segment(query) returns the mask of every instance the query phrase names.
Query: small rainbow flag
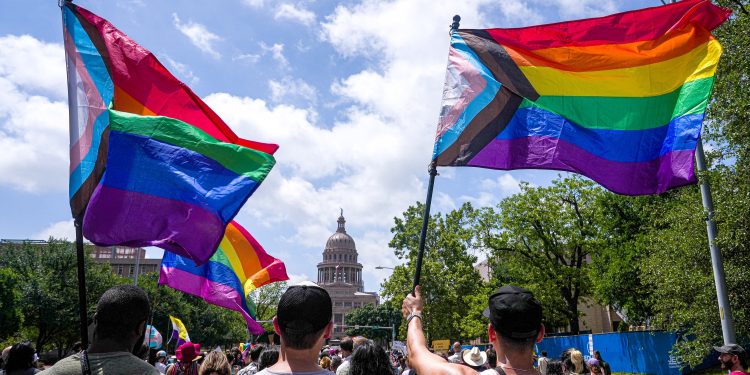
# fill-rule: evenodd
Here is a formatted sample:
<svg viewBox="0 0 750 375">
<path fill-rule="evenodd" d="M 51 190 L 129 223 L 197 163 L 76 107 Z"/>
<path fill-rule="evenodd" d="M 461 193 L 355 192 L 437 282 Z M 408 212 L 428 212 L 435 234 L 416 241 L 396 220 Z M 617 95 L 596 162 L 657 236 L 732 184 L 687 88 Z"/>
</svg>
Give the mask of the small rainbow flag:
<svg viewBox="0 0 750 375">
<path fill-rule="evenodd" d="M 239 224 L 233 221 L 228 226 L 219 247 L 209 261 L 199 266 L 189 259 L 166 251 L 162 260 L 159 283 L 168 285 L 173 288 L 202 298 L 212 304 L 240 312 L 247 322 L 248 330 L 254 334 L 263 333 L 263 329 L 255 320 L 256 307 L 248 295 L 254 290 L 271 282 L 289 280 L 283 262 L 267 254 L 257 241 Z"/>
<path fill-rule="evenodd" d="M 222 238 L 225 227 L 263 180 L 276 161 L 271 156 L 279 146 L 240 139 L 197 95 L 165 69 L 154 56 L 104 19 L 66 0 L 62 5 L 64 37 L 68 77 L 70 124 L 70 168 L 69 191 L 73 218 L 82 219 L 84 236 L 96 245 L 157 246 L 203 263 L 212 255 Z"/>
<path fill-rule="evenodd" d="M 189 335 L 185 326 L 181 320 L 171 315 L 169 315 L 170 320 L 172 325 L 172 334 L 169 341 L 173 339 L 177 340 L 176 346 L 178 347 L 186 342 L 191 342 Z"/>
<path fill-rule="evenodd" d="M 731 11 L 714 5 L 708 0 L 686 0 L 677 3 L 596 18 L 514 29 L 461 29 L 452 34 L 443 100 L 433 156 L 438 166 L 468 166 L 507 170 L 527 168 L 569 171 L 584 175 L 617 193 L 630 195 L 653 194 L 695 182 L 694 155 L 722 48 L 710 32 L 729 17 Z"/>
</svg>

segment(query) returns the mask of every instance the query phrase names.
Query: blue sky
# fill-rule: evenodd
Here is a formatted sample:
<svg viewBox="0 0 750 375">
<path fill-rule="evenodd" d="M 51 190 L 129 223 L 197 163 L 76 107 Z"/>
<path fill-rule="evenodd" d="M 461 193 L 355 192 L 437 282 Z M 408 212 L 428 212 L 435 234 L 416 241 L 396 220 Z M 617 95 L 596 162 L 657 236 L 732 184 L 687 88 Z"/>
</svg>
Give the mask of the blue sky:
<svg viewBox="0 0 750 375">
<path fill-rule="evenodd" d="M 454 14 L 461 14 L 463 28 L 516 27 L 602 15 L 661 4 L 659 0 L 474 0 L 460 1 L 416 0 L 373 0 L 340 2 L 325 0 L 253 0 L 199 1 L 136 0 L 82 1 L 77 3 L 110 21 L 140 44 L 154 53 L 169 70 L 201 96 L 242 137 L 280 145 L 274 170 L 236 218 L 273 255 L 284 260 L 293 282 L 314 278 L 326 239 L 335 231 L 339 208 L 343 208 L 348 230 L 358 245 L 367 290 L 376 291 L 390 270 L 375 270 L 375 266 L 394 266 L 398 262 L 387 245 L 393 220 L 412 204 L 425 199 L 427 172 L 440 105 L 448 44 L 448 27 Z M 0 8 L 0 238 L 45 239 L 49 236 L 75 238 L 67 198 L 68 134 L 66 84 L 60 12 L 55 0 L 2 0 Z M 436 183 L 433 210 L 446 212 L 468 200 L 479 206 L 491 205 L 518 191 L 519 180 L 545 186 L 558 174 L 550 171 L 498 171 L 441 168 Z M 149 256 L 160 256 L 159 249 L 151 249 Z"/>
</svg>

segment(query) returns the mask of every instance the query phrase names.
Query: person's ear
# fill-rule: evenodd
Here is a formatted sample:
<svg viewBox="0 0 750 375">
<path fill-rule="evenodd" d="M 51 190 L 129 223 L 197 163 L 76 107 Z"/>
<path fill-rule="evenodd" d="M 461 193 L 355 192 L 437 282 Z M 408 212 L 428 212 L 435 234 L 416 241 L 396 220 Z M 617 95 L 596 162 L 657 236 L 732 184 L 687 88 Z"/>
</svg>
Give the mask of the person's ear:
<svg viewBox="0 0 750 375">
<path fill-rule="evenodd" d="M 322 336 L 326 339 L 330 338 L 333 328 L 334 323 L 333 322 L 329 322 L 324 331 L 324 336 Z"/>
<path fill-rule="evenodd" d="M 536 341 L 536 343 L 540 343 L 544 337 L 546 332 L 546 330 L 544 325 L 543 322 L 540 326 L 538 334 Z"/>
<path fill-rule="evenodd" d="M 489 341 L 491 342 L 495 342 L 497 338 L 497 335 L 491 322 L 488 325 L 488 333 Z"/>
<path fill-rule="evenodd" d="M 272 321 L 274 328 L 275 333 L 280 336 L 280 329 L 278 321 L 278 319 L 275 315 L 274 317 L 272 320 Z"/>
</svg>

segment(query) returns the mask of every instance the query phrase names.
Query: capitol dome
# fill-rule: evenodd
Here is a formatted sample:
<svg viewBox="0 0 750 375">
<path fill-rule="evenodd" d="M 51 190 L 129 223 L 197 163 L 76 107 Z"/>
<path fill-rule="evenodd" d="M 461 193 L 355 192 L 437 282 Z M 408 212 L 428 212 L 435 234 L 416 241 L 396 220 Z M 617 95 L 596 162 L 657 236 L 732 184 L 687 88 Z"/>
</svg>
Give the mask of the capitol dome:
<svg viewBox="0 0 750 375">
<path fill-rule="evenodd" d="M 327 250 L 352 250 L 356 251 L 356 246 L 354 241 L 352 237 L 347 234 L 345 228 L 345 220 L 342 213 L 338 220 L 338 227 L 336 232 L 327 240 L 325 248 Z"/>
</svg>

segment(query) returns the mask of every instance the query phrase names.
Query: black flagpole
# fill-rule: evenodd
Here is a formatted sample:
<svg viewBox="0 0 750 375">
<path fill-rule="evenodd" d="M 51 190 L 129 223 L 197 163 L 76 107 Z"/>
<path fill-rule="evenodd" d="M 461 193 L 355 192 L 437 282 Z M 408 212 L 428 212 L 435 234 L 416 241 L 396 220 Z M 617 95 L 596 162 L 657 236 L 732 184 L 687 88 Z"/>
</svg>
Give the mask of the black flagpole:
<svg viewBox="0 0 750 375">
<path fill-rule="evenodd" d="M 426 235 L 429 221 L 431 204 L 435 178 L 437 174 L 437 161 L 433 160 L 429 166 L 429 180 L 425 205 L 425 209 L 424 213 L 418 253 L 414 278 L 413 289 L 419 284 L 424 253 Z M 450 27 L 450 32 L 451 34 L 458 29 L 461 17 L 458 15 L 453 16 L 453 22 Z"/>
<path fill-rule="evenodd" d="M 82 224 L 81 215 L 74 220 L 76 231 L 77 265 L 78 282 L 80 330 L 82 348 L 87 350 L 88 346 L 87 310 L 86 290 L 85 277 L 85 254 L 83 245 Z"/>
<path fill-rule="evenodd" d="M 83 243 L 82 224 L 83 213 L 74 218 L 74 224 L 76 231 L 76 243 L 77 265 L 78 292 L 79 302 L 79 315 L 80 325 L 81 345 L 84 350 L 88 348 L 88 335 L 87 312 L 86 287 L 85 280 L 85 255 Z M 72 3 L 73 0 L 58 0 L 58 5 L 61 9 L 61 16 L 64 11 L 63 8 L 66 3 Z M 67 65 L 67 59 L 66 58 L 66 72 L 71 68 Z M 64 26 L 64 18 L 63 23 Z M 69 108 L 70 111 L 70 103 Z"/>
</svg>

